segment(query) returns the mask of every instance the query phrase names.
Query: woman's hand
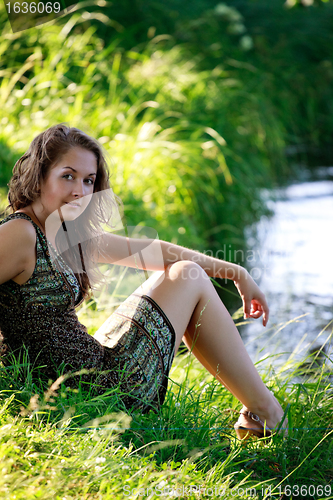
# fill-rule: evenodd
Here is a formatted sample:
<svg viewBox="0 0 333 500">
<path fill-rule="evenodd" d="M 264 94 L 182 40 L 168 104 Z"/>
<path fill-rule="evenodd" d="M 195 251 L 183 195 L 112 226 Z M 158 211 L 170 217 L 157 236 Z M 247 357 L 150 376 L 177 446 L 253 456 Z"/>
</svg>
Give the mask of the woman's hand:
<svg viewBox="0 0 333 500">
<path fill-rule="evenodd" d="M 257 319 L 263 315 L 263 326 L 266 326 L 269 316 L 269 309 L 265 297 L 246 269 L 242 268 L 242 272 L 240 273 L 239 278 L 235 279 L 234 282 L 243 301 L 244 317 L 245 318 L 251 317 Z"/>
</svg>

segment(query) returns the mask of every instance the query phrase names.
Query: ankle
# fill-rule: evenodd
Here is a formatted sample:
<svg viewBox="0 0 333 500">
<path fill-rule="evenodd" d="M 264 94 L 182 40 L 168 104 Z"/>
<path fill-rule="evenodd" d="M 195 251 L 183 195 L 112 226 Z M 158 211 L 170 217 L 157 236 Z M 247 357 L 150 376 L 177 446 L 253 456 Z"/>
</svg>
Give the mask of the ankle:
<svg viewBox="0 0 333 500">
<path fill-rule="evenodd" d="M 272 393 L 270 393 L 270 397 L 264 402 L 260 402 L 256 401 L 253 405 L 249 406 L 244 406 L 243 408 L 248 410 L 257 415 L 270 428 L 274 428 L 281 420 L 284 414 L 282 407 Z"/>
</svg>

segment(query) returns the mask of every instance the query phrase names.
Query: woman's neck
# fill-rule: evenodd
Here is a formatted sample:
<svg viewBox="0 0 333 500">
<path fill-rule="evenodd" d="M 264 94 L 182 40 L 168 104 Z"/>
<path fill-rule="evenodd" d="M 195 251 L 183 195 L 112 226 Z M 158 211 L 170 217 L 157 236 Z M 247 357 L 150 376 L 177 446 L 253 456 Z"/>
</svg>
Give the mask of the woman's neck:
<svg viewBox="0 0 333 500">
<path fill-rule="evenodd" d="M 46 237 L 49 242 L 55 247 L 55 238 L 58 231 L 61 225 L 61 221 L 58 214 L 53 213 L 50 215 L 45 214 L 43 210 L 41 211 L 39 207 L 33 204 L 31 204 L 24 208 L 16 211 L 17 212 L 26 213 L 38 226 Z"/>
</svg>

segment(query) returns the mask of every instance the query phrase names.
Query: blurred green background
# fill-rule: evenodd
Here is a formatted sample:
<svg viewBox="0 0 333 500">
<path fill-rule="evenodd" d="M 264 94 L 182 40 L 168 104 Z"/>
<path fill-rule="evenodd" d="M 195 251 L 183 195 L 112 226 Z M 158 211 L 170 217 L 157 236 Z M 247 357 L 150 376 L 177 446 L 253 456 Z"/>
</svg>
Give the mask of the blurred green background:
<svg viewBox="0 0 333 500">
<path fill-rule="evenodd" d="M 5 206 L 6 187 L 16 160 L 24 153 L 35 136 L 48 127 L 61 122 L 80 128 L 100 141 L 110 155 L 112 189 L 123 199 L 127 225 L 141 224 L 157 229 L 160 238 L 213 255 L 221 248 L 235 249 L 244 248 L 244 228 L 268 212 L 260 190 L 283 184 L 296 177 L 303 164 L 322 163 L 330 160 L 333 128 L 332 98 L 333 60 L 333 4 L 328 1 L 235 0 L 223 3 L 212 0 L 193 0 L 189 3 L 178 0 L 125 0 L 113 3 L 100 0 L 79 3 L 72 12 L 51 23 L 12 34 L 4 6 L 0 3 L 1 40 L 0 45 L 0 171 L 1 207 Z"/>
</svg>

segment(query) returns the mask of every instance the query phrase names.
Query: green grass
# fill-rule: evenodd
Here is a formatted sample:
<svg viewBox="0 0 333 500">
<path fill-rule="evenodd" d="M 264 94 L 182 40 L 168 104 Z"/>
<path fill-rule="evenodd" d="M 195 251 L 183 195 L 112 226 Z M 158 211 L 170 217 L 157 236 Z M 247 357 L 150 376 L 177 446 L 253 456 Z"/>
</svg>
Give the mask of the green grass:
<svg viewBox="0 0 333 500">
<path fill-rule="evenodd" d="M 285 409 L 290 429 L 288 437 L 276 435 L 270 440 L 255 440 L 244 446 L 235 436 L 233 425 L 237 418 L 241 404 L 203 368 L 189 352 L 176 357 L 170 375 L 169 387 L 165 402 L 159 411 L 142 415 L 139 411 L 124 413 L 117 401 L 117 389 L 112 389 L 103 395 L 97 396 L 82 386 L 77 389 L 67 388 L 62 378 L 47 388 L 33 381 L 29 364 L 23 359 L 6 368 L 0 366 L 0 497 L 7 499 L 111 499 L 134 498 L 140 493 L 156 499 L 160 489 L 178 489 L 180 498 L 195 499 L 201 497 L 195 489 L 201 487 L 201 496 L 209 498 L 215 490 L 223 492 L 222 498 L 260 498 L 280 499 L 284 489 L 304 485 L 303 490 L 331 484 L 333 479 L 332 426 L 333 397 L 329 367 L 330 360 L 324 357 L 322 365 L 314 363 L 312 358 L 287 364 L 277 372 L 272 365 L 259 370 L 264 381 Z M 80 307 L 79 318 L 93 333 L 115 306 L 124 291 L 119 287 L 117 293 L 109 295 L 107 301 L 102 293 L 93 305 Z M 333 492 L 329 495 L 306 496 L 305 498 L 333 498 Z M 268 497 L 262 494 L 262 490 L 270 486 L 272 494 Z M 25 383 L 20 382 L 19 373 L 25 377 Z M 147 488 L 151 490 L 151 496 L 147 495 Z"/>
<path fill-rule="evenodd" d="M 172 36 L 155 37 L 140 46 L 125 51 L 123 44 L 124 30 L 103 14 L 97 19 L 83 8 L 89 8 L 90 2 L 83 2 L 79 11 L 58 19 L 54 25 L 44 25 L 14 34 L 10 34 L 4 7 L 0 3 L 0 20 L 4 22 L 0 48 L 1 59 L 0 74 L 0 186 L 8 182 L 15 161 L 28 147 L 33 137 L 50 126 L 63 121 L 80 128 L 100 141 L 111 157 L 112 187 L 124 202 L 129 225 L 141 224 L 150 227 L 158 227 L 160 238 L 201 250 L 205 248 L 215 251 L 224 243 L 239 247 L 244 244 L 243 228 L 267 212 L 260 196 L 260 187 L 272 185 L 274 165 L 281 165 L 284 142 L 283 129 L 275 119 L 265 95 L 253 91 L 252 87 L 220 63 L 216 67 L 203 69 L 204 55 L 194 55 L 186 43 L 178 44 Z M 107 43 L 97 35 L 99 26 L 110 30 Z"/>
<path fill-rule="evenodd" d="M 170 375 L 169 388 L 165 402 L 159 412 L 143 415 L 139 412 L 125 413 L 117 400 L 117 389 L 112 389 L 102 396 L 96 396 L 87 386 L 69 390 L 61 378 L 48 388 L 33 380 L 31 368 L 25 359 L 5 368 L 0 363 L 0 498 L 11 499 L 123 499 L 128 492 L 140 493 L 140 488 L 153 490 L 150 498 L 157 498 L 160 488 L 172 488 L 181 492 L 179 498 L 198 499 L 200 495 L 195 489 L 201 486 L 201 498 L 211 497 L 213 492 L 221 490 L 223 498 L 265 498 L 260 492 L 270 487 L 272 494 L 265 497 L 276 500 L 281 499 L 281 492 L 303 484 L 303 491 L 331 484 L 333 479 L 332 426 L 333 403 L 331 361 L 323 355 L 319 364 L 311 357 L 293 356 L 276 370 L 276 355 L 271 357 L 272 364 L 257 363 L 257 367 L 264 381 L 285 409 L 290 429 L 288 437 L 275 436 L 270 440 L 253 441 L 244 446 L 236 439 L 233 426 L 238 417 L 240 403 L 208 373 L 191 354 L 176 357 Z M 108 284 L 92 300 L 81 306 L 78 312 L 79 320 L 88 327 L 89 334 L 93 334 L 119 303 L 123 301 L 145 278 L 143 271 L 130 271 L 114 265 L 108 273 Z M 325 494 L 305 497 L 300 498 L 333 498 Z M 235 311 L 234 320 L 238 323 L 240 311 Z M 272 338 L 279 333 L 272 328 Z M 132 493 L 128 498 L 138 498 Z"/>
<path fill-rule="evenodd" d="M 303 17 L 290 22 L 287 40 L 269 26 L 265 33 L 254 33 L 255 21 L 246 26 L 255 44 L 255 52 L 242 50 L 237 37 L 222 35 L 211 11 L 198 13 L 198 20 L 178 20 L 178 32 L 189 37 L 182 41 L 170 35 L 148 38 L 136 47 L 134 31 L 113 23 L 108 17 L 88 17 L 89 2 L 81 3 L 82 10 L 58 20 L 56 24 L 10 34 L 3 6 L 0 2 L 0 18 L 3 28 L 0 45 L 1 62 L 0 151 L 0 184 L 5 187 L 15 162 L 39 131 L 64 120 L 98 138 L 112 158 L 113 188 L 124 200 L 128 223 L 159 227 L 159 238 L 200 249 L 219 249 L 221 244 L 241 246 L 243 228 L 266 211 L 258 196 L 261 186 L 269 187 L 287 172 L 283 151 L 287 144 L 320 143 L 320 137 L 330 137 L 332 129 L 330 84 L 332 77 L 328 21 L 324 28 L 328 42 L 322 45 L 323 60 L 302 63 L 302 55 L 316 49 L 316 38 L 293 29 L 298 23 L 317 33 L 316 14 L 305 9 Z M 115 391 L 97 397 L 85 389 L 67 390 L 64 384 L 51 391 L 32 381 L 31 368 L 24 360 L 0 371 L 0 497 L 7 499 L 123 499 L 127 488 L 188 488 L 179 498 L 215 497 L 209 492 L 196 493 L 195 488 L 226 488 L 223 498 L 251 498 L 246 488 L 255 487 L 260 499 L 262 489 L 271 486 L 271 499 L 280 500 L 286 486 L 318 487 L 333 483 L 332 430 L 333 397 L 327 360 L 317 368 L 305 359 L 286 363 L 279 371 L 258 365 L 263 379 L 287 411 L 289 437 L 274 436 L 270 441 L 255 441 L 242 446 L 232 430 L 241 405 L 190 356 L 177 357 L 173 365 L 166 402 L 158 413 L 126 415 L 118 406 Z M 80 309 L 79 316 L 92 335 L 114 307 L 145 279 L 143 274 L 124 279 L 114 270 L 110 272 L 108 289 Z M 2 210 L 6 191 L 3 186 L 0 193 Z M 287 42 L 295 34 L 292 51 Z M 324 492 L 315 498 L 333 498 Z M 20 383 L 19 374 L 24 372 L 25 384 Z M 98 32 L 107 33 L 107 44 Z M 274 45 L 268 41 L 267 32 L 271 35 Z M 231 494 L 241 487 L 246 491 Z M 268 14 L 266 23 L 275 17 Z"/>
<path fill-rule="evenodd" d="M 331 92 L 332 68 L 332 26 L 333 11 L 330 5 L 307 9 L 286 9 L 279 0 L 251 2 L 237 1 L 233 7 L 220 5 L 215 12 L 213 2 L 196 0 L 191 8 L 178 0 L 157 7 L 156 2 L 135 2 L 139 19 L 127 4 L 111 6 L 89 1 L 80 2 L 80 7 L 54 23 L 11 34 L 3 3 L 0 3 L 1 42 L 0 47 L 0 186 L 7 186 L 15 160 L 28 148 L 33 137 L 50 126 L 63 121 L 82 129 L 99 140 L 110 156 L 112 186 L 124 202 L 129 226 L 138 224 L 158 228 L 160 238 L 203 251 L 207 249 L 215 253 L 224 243 L 234 249 L 244 248 L 244 228 L 268 213 L 259 191 L 281 182 L 293 169 L 284 155 L 287 145 L 322 147 L 332 134 Z M 252 38 L 252 49 L 242 46 L 243 37 Z M 158 15 L 156 32 L 148 25 Z M 183 15 L 172 17 L 179 9 Z"/>
<path fill-rule="evenodd" d="M 13 389 L 14 381 L 10 372 L 1 370 L 0 450 L 2 473 L 0 481 L 1 498 L 124 498 L 124 488 L 156 488 L 160 485 L 178 488 L 194 485 L 209 488 L 257 488 L 258 496 L 263 487 L 282 488 L 298 484 L 318 486 L 332 482 L 332 392 L 327 380 L 319 375 L 315 381 L 294 384 L 289 380 L 275 379 L 265 380 L 283 405 L 288 407 L 287 413 L 289 425 L 293 428 L 286 439 L 275 435 L 271 441 L 254 441 L 244 447 L 235 437 L 232 426 L 237 418 L 238 403 L 231 395 L 208 376 L 199 365 L 186 357 L 178 357 L 170 376 L 170 386 L 166 401 L 158 414 L 149 415 L 116 413 L 112 395 L 90 399 L 80 394 L 60 388 L 51 398 L 34 399 L 27 405 L 29 394 L 33 395 L 36 389 Z M 270 498 L 281 498 L 277 493 Z M 197 498 L 193 494 L 185 498 Z M 244 494 L 235 498 L 247 498 Z"/>
</svg>

